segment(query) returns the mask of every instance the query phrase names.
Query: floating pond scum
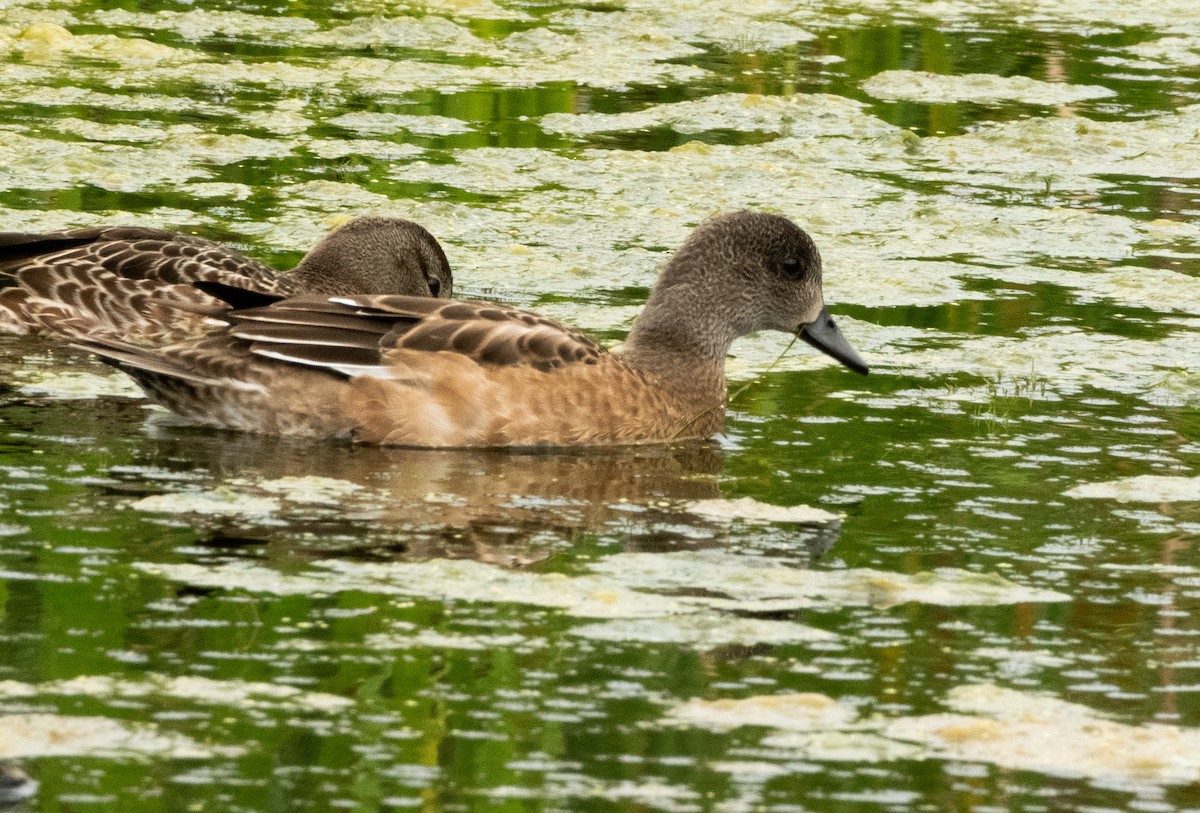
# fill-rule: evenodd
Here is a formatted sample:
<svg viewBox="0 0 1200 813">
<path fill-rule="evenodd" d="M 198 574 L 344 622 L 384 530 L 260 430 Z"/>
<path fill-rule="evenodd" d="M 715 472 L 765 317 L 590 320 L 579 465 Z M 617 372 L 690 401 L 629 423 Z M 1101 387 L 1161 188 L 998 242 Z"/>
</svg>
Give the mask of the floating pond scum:
<svg viewBox="0 0 1200 813">
<path fill-rule="evenodd" d="M 767 333 L 738 341 L 726 369 L 737 390 L 725 432 L 715 443 L 562 453 L 422 451 L 262 438 L 188 427 L 152 405 L 111 367 L 28 337 L 0 336 L 0 778 L 19 811 L 717 811 L 1200 810 L 1200 5 L 1193 0 L 840 0 L 533 2 L 518 0 L 345 0 L 320 3 L 0 2 L 0 231 L 41 231 L 120 222 L 190 231 L 286 268 L 336 225 L 365 212 L 417 219 L 445 245 L 459 295 L 537 309 L 618 347 L 668 254 L 705 217 L 743 207 L 784 214 L 808 229 L 821 249 L 830 312 L 873 370 L 862 379 L 808 348 L 791 350 L 767 373 L 788 338 Z"/>
</svg>

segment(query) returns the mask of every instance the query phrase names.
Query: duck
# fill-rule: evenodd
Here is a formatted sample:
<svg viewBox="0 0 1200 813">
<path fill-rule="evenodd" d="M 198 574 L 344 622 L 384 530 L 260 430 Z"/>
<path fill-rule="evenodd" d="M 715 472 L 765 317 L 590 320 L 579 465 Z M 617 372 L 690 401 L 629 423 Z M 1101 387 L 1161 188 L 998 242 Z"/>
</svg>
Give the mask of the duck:
<svg viewBox="0 0 1200 813">
<path fill-rule="evenodd" d="M 38 234 L 0 232 L 0 285 L 8 284 L 0 293 L 0 331 L 54 338 L 102 333 L 111 338 L 148 347 L 159 347 L 198 337 L 227 323 L 212 319 L 230 308 L 229 303 L 203 292 L 195 283 L 210 282 L 254 294 L 284 297 L 305 294 L 385 294 L 449 298 L 453 293 L 453 274 L 441 245 L 425 228 L 412 221 L 394 217 L 360 216 L 337 228 L 309 251 L 292 270 L 281 272 L 219 243 L 184 233 L 137 226 L 105 226 Z"/>
<path fill-rule="evenodd" d="M 79 339 L 72 344 L 127 372 L 151 398 L 194 423 L 250 432 L 427 448 L 603 446 L 670 442 L 712 437 L 723 429 L 726 403 L 725 359 L 735 338 L 767 329 L 794 335 L 859 374 L 868 374 L 868 366 L 840 332 L 823 300 L 821 257 L 810 235 L 782 215 L 743 211 L 714 217 L 696 228 L 664 267 L 622 347 L 612 352 L 581 332 L 546 317 L 494 303 L 381 294 L 279 296 L 247 293 L 222 283 L 197 282 L 204 291 L 231 304 L 221 318 L 227 327 L 199 338 L 149 350 L 102 335 Z"/>
</svg>

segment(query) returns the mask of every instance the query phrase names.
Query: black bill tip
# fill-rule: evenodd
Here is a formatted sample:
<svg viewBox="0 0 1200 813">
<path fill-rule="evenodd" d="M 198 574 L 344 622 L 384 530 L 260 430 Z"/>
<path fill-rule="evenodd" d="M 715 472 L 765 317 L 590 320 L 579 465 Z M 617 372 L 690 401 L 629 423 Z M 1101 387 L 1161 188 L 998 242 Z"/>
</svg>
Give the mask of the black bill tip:
<svg viewBox="0 0 1200 813">
<path fill-rule="evenodd" d="M 823 307 L 817 317 L 812 323 L 802 326 L 798 332 L 799 337 L 815 348 L 837 360 L 850 369 L 863 375 L 867 375 L 870 369 L 840 332 L 826 308 Z"/>
</svg>

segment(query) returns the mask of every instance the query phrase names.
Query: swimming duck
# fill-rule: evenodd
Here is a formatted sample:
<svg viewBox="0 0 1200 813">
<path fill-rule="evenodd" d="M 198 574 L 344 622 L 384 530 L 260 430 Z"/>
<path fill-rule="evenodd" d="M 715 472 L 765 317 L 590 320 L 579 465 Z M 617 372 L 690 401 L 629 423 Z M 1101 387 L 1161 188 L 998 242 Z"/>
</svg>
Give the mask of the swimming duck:
<svg viewBox="0 0 1200 813">
<path fill-rule="evenodd" d="M 784 217 L 739 211 L 715 218 L 698 227 L 664 268 L 622 349 L 612 353 L 583 334 L 548 318 L 491 303 L 380 295 L 276 297 L 201 282 L 197 285 L 234 306 L 222 316 L 229 326 L 200 339 L 149 350 L 104 337 L 75 342 L 131 375 L 153 399 L 197 423 L 262 433 L 348 439 L 364 443 L 432 447 L 564 446 L 645 443 L 709 437 L 723 428 L 726 396 L 724 361 L 734 339 L 761 329 L 795 334 L 860 374 L 869 369 L 837 328 L 823 302 L 820 255 L 809 235 Z"/>
<path fill-rule="evenodd" d="M 214 328 L 210 318 L 228 309 L 229 305 L 194 286 L 202 281 L 279 297 L 301 294 L 389 294 L 450 297 L 453 279 L 445 254 L 435 238 L 420 225 L 403 219 L 369 216 L 353 219 L 324 238 L 293 270 L 281 273 L 226 246 L 190 235 L 143 227 L 97 227 L 43 234 L 0 233 L 0 285 L 6 276 L 9 286 L 0 292 L 0 331 L 64 337 L 74 332 L 93 336 L 99 331 L 108 337 L 143 346 L 159 346 L 203 335 Z"/>
</svg>

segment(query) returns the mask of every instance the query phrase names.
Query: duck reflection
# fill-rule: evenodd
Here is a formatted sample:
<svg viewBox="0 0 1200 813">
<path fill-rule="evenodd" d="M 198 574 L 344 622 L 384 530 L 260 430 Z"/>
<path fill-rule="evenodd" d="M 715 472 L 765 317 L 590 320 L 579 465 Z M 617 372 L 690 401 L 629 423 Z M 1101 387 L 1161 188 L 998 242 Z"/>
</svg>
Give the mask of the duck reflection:
<svg viewBox="0 0 1200 813">
<path fill-rule="evenodd" d="M 377 558 L 467 558 L 508 567 L 533 564 L 569 547 L 588 545 L 604 551 L 663 551 L 727 545 L 733 532 L 728 522 L 702 517 L 687 508 L 693 501 L 719 498 L 723 450 L 711 442 L 604 449 L 511 451 L 395 449 L 306 442 L 160 425 L 153 428 L 155 466 L 168 468 L 182 460 L 208 468 L 215 482 L 235 491 L 279 496 L 284 507 L 267 525 L 253 517 L 225 517 L 208 524 L 208 544 L 216 549 L 266 545 L 268 556 L 329 555 Z M 837 536 L 836 525 L 782 530 L 778 527 L 748 526 L 735 534 L 741 544 L 751 535 L 783 558 L 806 564 L 827 550 Z M 313 486 L 319 493 L 324 483 L 333 488 L 312 501 L 288 498 Z"/>
</svg>

